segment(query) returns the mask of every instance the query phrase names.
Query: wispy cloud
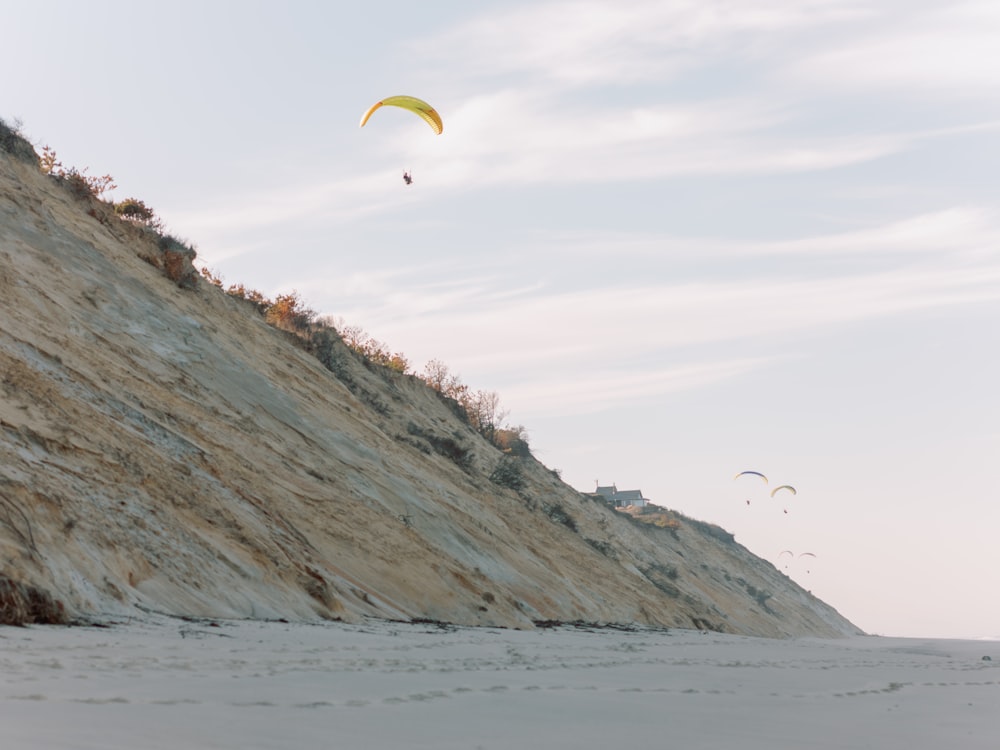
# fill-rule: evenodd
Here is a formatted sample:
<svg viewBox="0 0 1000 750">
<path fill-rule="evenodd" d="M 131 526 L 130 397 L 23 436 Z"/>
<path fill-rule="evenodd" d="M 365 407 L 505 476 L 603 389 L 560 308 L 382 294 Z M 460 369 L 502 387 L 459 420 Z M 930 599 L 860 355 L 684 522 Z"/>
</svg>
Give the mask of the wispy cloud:
<svg viewBox="0 0 1000 750">
<path fill-rule="evenodd" d="M 858 17 L 866 12 L 861 4 L 832 0 L 807 0 L 793 4 L 779 0 L 724 0 L 710 4 L 693 0 L 636 0 L 594 1 L 586 2 L 547 2 L 487 15 L 458 26 L 430 40 L 420 40 L 420 55 L 449 60 L 469 76 L 519 75 L 537 85 L 584 86 L 611 84 L 624 85 L 664 79 L 719 55 L 759 54 L 761 35 L 818 26 Z"/>
<path fill-rule="evenodd" d="M 605 410 L 623 402 L 680 390 L 700 388 L 743 375 L 785 356 L 791 341 L 817 340 L 841 326 L 933 308 L 1000 300 L 1000 267 L 958 269 L 946 274 L 931 271 L 821 280 L 742 284 L 656 285 L 543 296 L 440 318 L 419 319 L 399 327 L 392 336 L 415 342 L 422 336 L 411 327 L 414 323 L 434 333 L 435 341 L 427 341 L 424 348 L 462 371 L 503 383 L 504 402 L 545 413 Z M 732 358 L 734 353 L 756 350 L 761 356 Z M 447 341 L 463 342 L 458 348 L 449 348 Z M 713 354 L 696 353 L 707 344 Z"/>
<path fill-rule="evenodd" d="M 962 97 L 993 96 L 997 90 L 1000 67 L 1000 7 L 995 2 L 967 2 L 906 5 L 881 14 L 871 26 L 857 30 L 853 37 L 819 45 L 815 50 L 784 71 L 787 77 L 832 90 L 890 90 L 904 95 L 923 92 L 939 97 Z"/>
<path fill-rule="evenodd" d="M 949 133 L 880 128 L 856 113 L 850 121 L 837 116 L 837 97 L 881 88 L 950 85 L 967 90 L 994 90 L 1000 62 L 997 15 L 986 3 L 949 4 L 869 3 L 847 0 L 727 2 L 596 2 L 544 3 L 479 17 L 432 39 L 420 40 L 420 58 L 448 70 L 448 79 L 468 82 L 457 89 L 448 117 L 448 146 L 440 152 L 442 170 L 457 182 L 502 183 L 647 179 L 697 175 L 774 174 L 829 170 L 876 160 Z M 816 129 L 817 108 L 832 114 Z"/>
<path fill-rule="evenodd" d="M 730 257 L 795 255 L 813 258 L 834 257 L 844 260 L 861 255 L 870 262 L 885 259 L 898 265 L 902 257 L 933 256 L 932 260 L 939 263 L 946 257 L 949 264 L 963 257 L 971 259 L 985 255 L 1000 259 L 1000 215 L 996 210 L 970 206 L 957 206 L 952 208 L 905 217 L 875 226 L 825 235 L 773 242 L 707 243 L 703 250 L 723 253 Z"/>
<path fill-rule="evenodd" d="M 196 230 L 201 234 L 228 233 L 234 229 L 249 230 L 300 220 L 306 216 L 337 223 L 384 210 L 387 203 L 397 204 L 400 200 L 398 191 L 388 192 L 386 188 L 388 174 L 375 175 L 370 173 L 353 179 L 328 180 L 287 185 L 275 185 L 238 193 L 231 198 L 219 198 L 196 210 L 175 210 L 169 212 L 171 221 Z M 396 175 L 391 175 L 394 185 Z"/>
<path fill-rule="evenodd" d="M 477 388 L 484 380 L 501 384 L 505 403 L 539 413 L 606 409 L 624 401 L 710 385 L 741 376 L 785 357 L 801 342 L 813 341 L 869 320 L 1000 301 L 1000 225 L 994 211 L 957 206 L 848 232 L 774 242 L 707 240 L 696 242 L 668 237 L 552 237 L 551 243 L 572 247 L 574 263 L 605 263 L 609 253 L 644 263 L 632 282 L 579 282 L 574 289 L 553 272 L 565 261 L 562 252 L 546 250 L 544 238 L 524 250 L 527 257 L 551 256 L 553 266 L 539 266 L 538 282 L 519 283 L 494 267 L 469 276 L 430 264 L 341 279 L 337 296 L 351 322 L 359 322 L 392 347 L 403 348 L 418 369 L 429 359 L 441 359 Z M 654 262 L 670 244 L 719 267 L 756 258 L 739 274 L 718 273 L 700 280 L 674 274 Z M 817 274 L 811 263 L 755 266 L 767 259 L 831 259 L 834 272 Z"/>
<path fill-rule="evenodd" d="M 652 400 L 669 393 L 708 386 L 745 375 L 750 372 L 773 364 L 775 360 L 770 358 L 745 358 L 719 361 L 699 362 L 639 370 L 603 369 L 599 366 L 578 370 L 569 378 L 566 371 L 507 386 L 502 394 L 505 404 L 516 404 L 519 413 L 530 413 L 536 416 L 597 413 L 626 404 Z"/>
<path fill-rule="evenodd" d="M 556 330 L 562 342 L 579 342 L 581 352 L 590 349 L 593 341 L 614 341 L 617 350 L 634 355 L 653 349 L 681 347 L 737 340 L 743 341 L 939 305 L 960 304 L 1000 298 L 1000 266 L 977 265 L 948 271 L 932 269 L 815 279 L 784 279 L 645 285 L 530 296 L 500 309 L 490 306 L 461 315 L 462 341 L 478 330 L 491 330 L 498 360 L 510 359 L 519 351 L 535 347 L 543 357 Z M 497 315 L 508 325 L 499 327 Z"/>
<path fill-rule="evenodd" d="M 915 137 L 907 133 L 826 136 L 797 134 L 791 129 L 793 114 L 765 100 L 727 99 L 696 103 L 596 109 L 587 105 L 543 102 L 528 94 L 505 91 L 474 98 L 454 111 L 449 120 L 449 142 L 437 153 L 436 173 L 452 175 L 457 183 L 473 176 L 480 184 L 530 182 L 571 183 L 678 177 L 682 176 L 783 173 L 827 170 L 879 158 L 908 148 Z"/>
<path fill-rule="evenodd" d="M 835 258 L 843 261 L 860 256 L 867 260 L 887 260 L 897 263 L 904 256 L 967 257 L 997 256 L 1000 252 L 1000 214 L 995 209 L 976 206 L 955 206 L 949 208 L 887 220 L 874 226 L 866 225 L 856 229 L 784 240 L 762 241 L 701 237 L 680 237 L 654 232 L 610 232 L 567 230 L 553 231 L 539 236 L 528 244 L 532 253 L 549 253 L 563 262 L 573 262 L 578 265 L 599 262 L 612 247 L 617 258 L 626 258 L 632 263 L 664 257 L 693 257 L 720 262 L 751 258 L 762 259 L 785 256 L 809 257 L 814 259 Z"/>
<path fill-rule="evenodd" d="M 987 0 L 960 2 L 866 2 L 862 0 L 720 0 L 710 3 L 693 0 L 590 0 L 586 2 L 545 2 L 483 15 L 432 37 L 413 42 L 416 59 L 454 66 L 458 78 L 464 77 L 476 86 L 512 77 L 518 87 L 549 93 L 573 88 L 657 84 L 722 63 L 762 63 L 780 75 L 836 89 L 907 88 L 963 95 L 995 91 L 1000 52 L 995 41 L 1000 31 L 1000 8 Z"/>
</svg>

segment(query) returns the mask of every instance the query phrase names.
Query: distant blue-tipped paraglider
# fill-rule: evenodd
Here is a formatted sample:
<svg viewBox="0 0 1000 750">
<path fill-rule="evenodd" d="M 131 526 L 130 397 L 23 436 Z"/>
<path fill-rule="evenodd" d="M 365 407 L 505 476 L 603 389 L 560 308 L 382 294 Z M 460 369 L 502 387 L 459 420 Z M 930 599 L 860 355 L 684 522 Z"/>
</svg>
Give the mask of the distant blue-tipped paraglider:
<svg viewBox="0 0 1000 750">
<path fill-rule="evenodd" d="M 734 478 L 734 480 L 739 478 L 745 475 L 752 475 L 760 477 L 766 484 L 768 482 L 767 477 L 763 474 L 759 472 L 755 471 L 744 471 L 737 474 Z"/>
</svg>

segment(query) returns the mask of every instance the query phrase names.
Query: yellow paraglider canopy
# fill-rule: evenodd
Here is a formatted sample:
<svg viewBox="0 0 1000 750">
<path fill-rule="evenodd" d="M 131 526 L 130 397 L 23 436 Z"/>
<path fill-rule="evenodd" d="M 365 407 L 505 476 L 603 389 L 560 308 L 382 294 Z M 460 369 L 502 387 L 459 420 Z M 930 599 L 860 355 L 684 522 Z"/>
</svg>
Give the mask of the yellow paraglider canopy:
<svg viewBox="0 0 1000 750">
<path fill-rule="evenodd" d="M 364 127 L 371 115 L 382 106 L 396 106 L 413 112 L 427 122 L 437 135 L 443 132 L 443 125 L 441 117 L 431 105 L 420 99 L 410 96 L 391 96 L 375 103 L 362 116 L 359 127 Z"/>
</svg>

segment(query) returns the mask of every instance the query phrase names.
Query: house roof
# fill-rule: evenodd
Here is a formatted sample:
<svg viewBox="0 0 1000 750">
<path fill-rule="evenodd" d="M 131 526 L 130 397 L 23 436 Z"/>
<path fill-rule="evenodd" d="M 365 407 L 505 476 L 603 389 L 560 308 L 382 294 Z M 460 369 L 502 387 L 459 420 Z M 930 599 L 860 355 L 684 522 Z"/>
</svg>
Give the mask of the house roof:
<svg viewBox="0 0 1000 750">
<path fill-rule="evenodd" d="M 619 490 L 616 495 L 616 498 L 620 500 L 633 500 L 644 499 L 641 490 Z"/>
</svg>

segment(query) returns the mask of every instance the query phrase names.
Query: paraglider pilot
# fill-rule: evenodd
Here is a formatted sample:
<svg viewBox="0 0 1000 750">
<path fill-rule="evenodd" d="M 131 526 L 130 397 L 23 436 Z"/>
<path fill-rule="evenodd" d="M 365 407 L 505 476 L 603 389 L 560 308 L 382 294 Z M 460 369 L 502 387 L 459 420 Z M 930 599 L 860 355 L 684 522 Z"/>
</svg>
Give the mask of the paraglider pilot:
<svg viewBox="0 0 1000 750">
<path fill-rule="evenodd" d="M 408 185 L 412 184 L 413 179 L 411 173 L 407 171 L 403 173 L 403 179 L 405 184 Z"/>
</svg>

